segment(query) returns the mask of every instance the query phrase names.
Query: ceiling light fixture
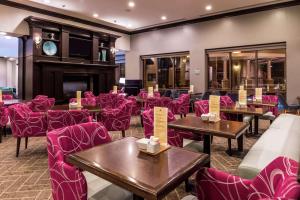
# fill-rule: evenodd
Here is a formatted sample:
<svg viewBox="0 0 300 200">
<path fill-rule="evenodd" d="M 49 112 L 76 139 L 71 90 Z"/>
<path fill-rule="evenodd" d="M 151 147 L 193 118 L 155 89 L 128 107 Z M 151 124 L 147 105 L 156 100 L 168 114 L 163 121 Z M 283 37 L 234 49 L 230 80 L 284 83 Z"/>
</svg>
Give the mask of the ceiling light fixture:
<svg viewBox="0 0 300 200">
<path fill-rule="evenodd" d="M 132 28 L 132 24 L 128 24 L 127 26 L 128 28 Z"/>
<path fill-rule="evenodd" d="M 2 36 L 6 35 L 8 34 L 4 32 L 0 32 L 1 37 Z"/>
<path fill-rule="evenodd" d="M 99 15 L 96 13 L 94 13 L 93 16 L 95 18 L 97 18 Z"/>
<path fill-rule="evenodd" d="M 132 8 L 135 7 L 135 2 L 131 1 L 129 1 L 128 4 L 128 6 Z"/>
<path fill-rule="evenodd" d="M 212 6 L 210 5 L 208 5 L 204 8 L 208 11 L 212 10 Z"/>
<path fill-rule="evenodd" d="M 11 39 L 13 37 L 9 36 L 5 36 L 5 39 Z"/>
<path fill-rule="evenodd" d="M 43 0 L 45 4 L 46 3 L 50 3 L 50 0 Z"/>
<path fill-rule="evenodd" d="M 231 53 L 236 54 L 238 54 L 242 52 L 240 51 L 234 51 Z"/>
<path fill-rule="evenodd" d="M 168 18 L 166 16 L 162 16 L 161 19 L 162 20 L 166 20 Z"/>
</svg>

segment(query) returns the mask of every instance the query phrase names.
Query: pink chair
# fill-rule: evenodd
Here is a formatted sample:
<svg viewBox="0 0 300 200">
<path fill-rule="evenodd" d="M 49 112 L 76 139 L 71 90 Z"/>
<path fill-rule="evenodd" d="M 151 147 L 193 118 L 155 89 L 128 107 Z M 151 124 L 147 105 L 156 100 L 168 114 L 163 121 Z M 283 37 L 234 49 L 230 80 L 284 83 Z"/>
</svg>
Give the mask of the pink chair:
<svg viewBox="0 0 300 200">
<path fill-rule="evenodd" d="M 141 114 L 142 104 L 138 102 L 137 103 L 136 97 L 133 96 L 129 96 L 127 99 L 131 101 L 132 101 L 133 104 L 132 109 L 132 115 L 135 116 L 139 116 Z"/>
<path fill-rule="evenodd" d="M 97 105 L 96 100 L 96 98 L 94 98 L 90 97 L 92 98 L 81 98 L 81 105 L 84 106 L 95 106 Z M 75 103 L 77 102 L 77 98 L 72 98 L 68 101 L 71 103 L 75 102 Z"/>
<path fill-rule="evenodd" d="M 117 108 L 104 108 L 99 114 L 98 121 L 102 122 L 109 132 L 110 131 L 122 131 L 122 137 L 125 137 L 125 131 L 129 129 L 133 102 L 125 99 L 121 104 L 117 105 Z"/>
<path fill-rule="evenodd" d="M 9 94 L 3 94 L 2 97 L 3 100 L 13 100 L 13 95 Z"/>
<path fill-rule="evenodd" d="M 262 98 L 263 103 L 269 103 L 278 104 L 278 96 L 274 95 L 263 95 Z M 278 107 L 276 106 L 274 107 L 268 107 L 268 109 L 271 113 L 272 112 L 273 115 L 278 116 L 279 112 L 278 114 Z"/>
<path fill-rule="evenodd" d="M 97 103 L 102 109 L 107 108 L 112 108 L 113 104 L 112 106 L 112 96 L 111 94 L 101 93 L 97 98 Z"/>
<path fill-rule="evenodd" d="M 171 108 L 171 105 L 172 99 L 168 97 L 160 97 L 160 106 L 162 107 Z"/>
<path fill-rule="evenodd" d="M 54 130 L 47 134 L 48 148 L 48 158 L 50 177 L 52 189 L 52 198 L 55 200 L 87 200 L 87 183 L 85 178 L 81 170 L 76 167 L 71 165 L 66 162 L 66 156 L 73 153 L 77 152 L 99 145 L 111 142 L 111 139 L 105 127 L 99 123 L 95 123 L 89 122 L 90 123 L 80 124 L 76 125 Z"/>
<path fill-rule="evenodd" d="M 204 168 L 199 171 L 196 178 L 197 190 L 197 195 L 199 200 L 225 200 L 229 199 L 252 200 L 260 200 L 291 199 L 295 200 L 300 199 L 300 185 L 297 181 L 297 175 L 298 163 L 295 161 L 286 157 L 279 157 L 266 166 L 253 180 L 243 179 L 212 168 Z"/>
<path fill-rule="evenodd" d="M 142 114 L 144 126 L 144 134 L 146 138 L 150 138 L 154 133 L 153 134 L 154 124 L 154 109 L 151 109 L 144 111 Z M 169 129 L 168 132 L 168 143 L 173 146 L 179 147 L 183 147 L 183 138 L 180 132 L 172 129 Z M 168 113 L 168 122 L 174 121 L 176 120 L 174 116 L 170 110 Z"/>
<path fill-rule="evenodd" d="M 88 110 L 49 110 L 48 113 L 48 131 L 52 131 L 52 130 L 61 128 L 78 124 L 90 122 L 92 121 Z"/>
<path fill-rule="evenodd" d="M 188 94 L 181 94 L 179 98 L 177 100 L 173 100 L 170 105 L 171 105 L 171 109 L 173 113 L 173 114 L 177 114 L 181 116 L 182 118 L 182 115 L 185 116 L 189 113 L 190 103 L 190 95 Z"/>
<path fill-rule="evenodd" d="M 6 126 L 9 120 L 8 117 L 8 111 L 6 107 L 5 107 L 3 102 L 0 102 L 0 128 L 3 130 L 0 130 L 0 144 L 2 141 L 2 131 L 6 137 Z"/>
<path fill-rule="evenodd" d="M 161 105 L 160 98 L 158 97 L 148 97 L 147 99 L 146 97 L 144 108 L 144 110 L 153 109 L 155 107 L 159 107 Z"/>
<path fill-rule="evenodd" d="M 84 97 L 87 98 L 96 98 L 96 97 L 93 93 L 92 91 L 85 91 L 84 93 Z"/>
<path fill-rule="evenodd" d="M 49 98 L 46 96 L 42 95 L 38 95 L 28 104 L 31 110 L 35 112 L 46 112 L 52 108 L 50 107 L 53 107 L 55 103 L 55 99 L 53 98 Z"/>
<path fill-rule="evenodd" d="M 11 127 L 13 136 L 17 138 L 17 142 L 16 157 L 20 156 L 19 155 L 19 152 L 21 140 L 21 138 L 25 138 L 25 148 L 27 148 L 28 140 L 29 137 L 34 137 L 45 136 L 47 131 L 47 117 L 45 113 L 41 112 L 34 112 L 25 104 L 15 104 L 17 105 L 13 105 L 8 108 L 9 113 L 9 117 L 11 121 Z"/>
</svg>

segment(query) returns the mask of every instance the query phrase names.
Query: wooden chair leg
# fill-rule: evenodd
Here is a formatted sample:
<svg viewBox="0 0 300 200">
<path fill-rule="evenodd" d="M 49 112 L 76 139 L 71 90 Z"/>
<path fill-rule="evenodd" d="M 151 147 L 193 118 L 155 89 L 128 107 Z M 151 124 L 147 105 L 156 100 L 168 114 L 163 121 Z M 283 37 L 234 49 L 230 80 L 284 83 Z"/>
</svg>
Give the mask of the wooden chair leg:
<svg viewBox="0 0 300 200">
<path fill-rule="evenodd" d="M 141 126 L 144 127 L 143 122 L 143 118 L 141 114 L 140 116 Z"/>
<path fill-rule="evenodd" d="M 181 120 L 183 117 L 183 115 L 181 113 L 180 116 Z"/>
<path fill-rule="evenodd" d="M 232 152 L 231 143 L 231 139 L 228 139 L 228 155 L 231 156 L 232 156 Z"/>
<path fill-rule="evenodd" d="M 19 136 L 17 139 L 16 155 L 17 158 L 19 155 L 20 146 L 21 142 L 21 138 Z"/>
<path fill-rule="evenodd" d="M 122 130 L 122 137 L 125 138 L 125 130 Z"/>
<path fill-rule="evenodd" d="M 28 137 L 25 137 L 25 149 L 27 149 L 28 145 Z"/>
</svg>

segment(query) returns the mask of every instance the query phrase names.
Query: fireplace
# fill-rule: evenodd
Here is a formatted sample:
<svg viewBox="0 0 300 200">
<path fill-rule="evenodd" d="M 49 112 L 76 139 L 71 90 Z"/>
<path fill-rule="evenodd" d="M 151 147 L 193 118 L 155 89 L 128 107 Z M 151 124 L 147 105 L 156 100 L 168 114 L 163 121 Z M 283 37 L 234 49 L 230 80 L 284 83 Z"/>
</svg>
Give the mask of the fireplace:
<svg viewBox="0 0 300 200">
<path fill-rule="evenodd" d="M 68 99 L 73 98 L 76 96 L 76 91 L 93 91 L 93 77 L 92 75 L 88 75 L 72 74 L 68 73 L 70 74 L 64 74 L 63 79 L 63 93 L 64 99 Z"/>
</svg>

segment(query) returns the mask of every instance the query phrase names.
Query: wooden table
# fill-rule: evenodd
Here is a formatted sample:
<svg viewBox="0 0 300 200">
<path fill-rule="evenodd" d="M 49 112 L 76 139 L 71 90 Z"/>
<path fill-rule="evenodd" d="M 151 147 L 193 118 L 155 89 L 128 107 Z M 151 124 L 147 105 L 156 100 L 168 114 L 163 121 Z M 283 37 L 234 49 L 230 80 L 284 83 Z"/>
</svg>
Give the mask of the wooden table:
<svg viewBox="0 0 300 200">
<path fill-rule="evenodd" d="M 69 104 L 65 104 L 61 105 L 55 105 L 50 109 L 53 110 L 77 110 L 86 109 L 90 112 L 94 113 L 98 113 L 101 112 L 101 108 L 98 106 L 84 106 L 81 108 L 74 108 L 70 109 L 69 106 Z"/>
<path fill-rule="evenodd" d="M 254 135 L 258 135 L 259 121 L 259 117 L 267 113 L 269 109 L 265 108 L 248 107 L 244 108 L 237 108 L 235 106 L 231 107 L 221 107 L 220 111 L 224 113 L 233 114 L 239 115 L 239 121 L 241 121 L 244 119 L 240 116 L 247 115 L 253 115 L 254 117 L 254 125 L 255 129 L 254 131 Z"/>
<path fill-rule="evenodd" d="M 248 100 L 247 105 L 258 107 L 276 107 L 279 105 L 276 103 L 267 103 L 256 101 L 249 101 Z"/>
<path fill-rule="evenodd" d="M 172 147 L 157 156 L 152 156 L 138 151 L 137 147 L 135 143 L 138 138 L 129 137 L 110 143 L 94 147 L 90 149 L 69 155 L 66 161 L 80 168 L 96 175 L 133 193 L 139 199 L 156 200 L 161 199 L 196 172 L 201 167 L 206 165 L 209 161 L 209 156 L 206 154 L 192 152 L 181 148 Z"/>
<path fill-rule="evenodd" d="M 233 121 L 222 120 L 218 122 L 212 123 L 203 121 L 200 117 L 189 116 L 184 118 L 168 123 L 169 128 L 175 129 L 192 132 L 196 135 L 204 135 L 204 153 L 211 154 L 211 136 L 216 136 L 223 137 L 229 139 L 228 142 L 232 139 L 237 139 L 238 143 L 238 149 L 241 153 L 243 150 L 243 134 L 249 126 L 249 124 L 243 122 Z M 231 148 L 231 143 L 227 146 L 229 146 L 228 153 L 232 155 Z"/>
<path fill-rule="evenodd" d="M 30 100 L 15 99 L 11 99 L 13 100 L 3 100 L 4 104 L 4 106 L 8 106 L 16 104 L 25 103 L 29 102 Z"/>
</svg>

